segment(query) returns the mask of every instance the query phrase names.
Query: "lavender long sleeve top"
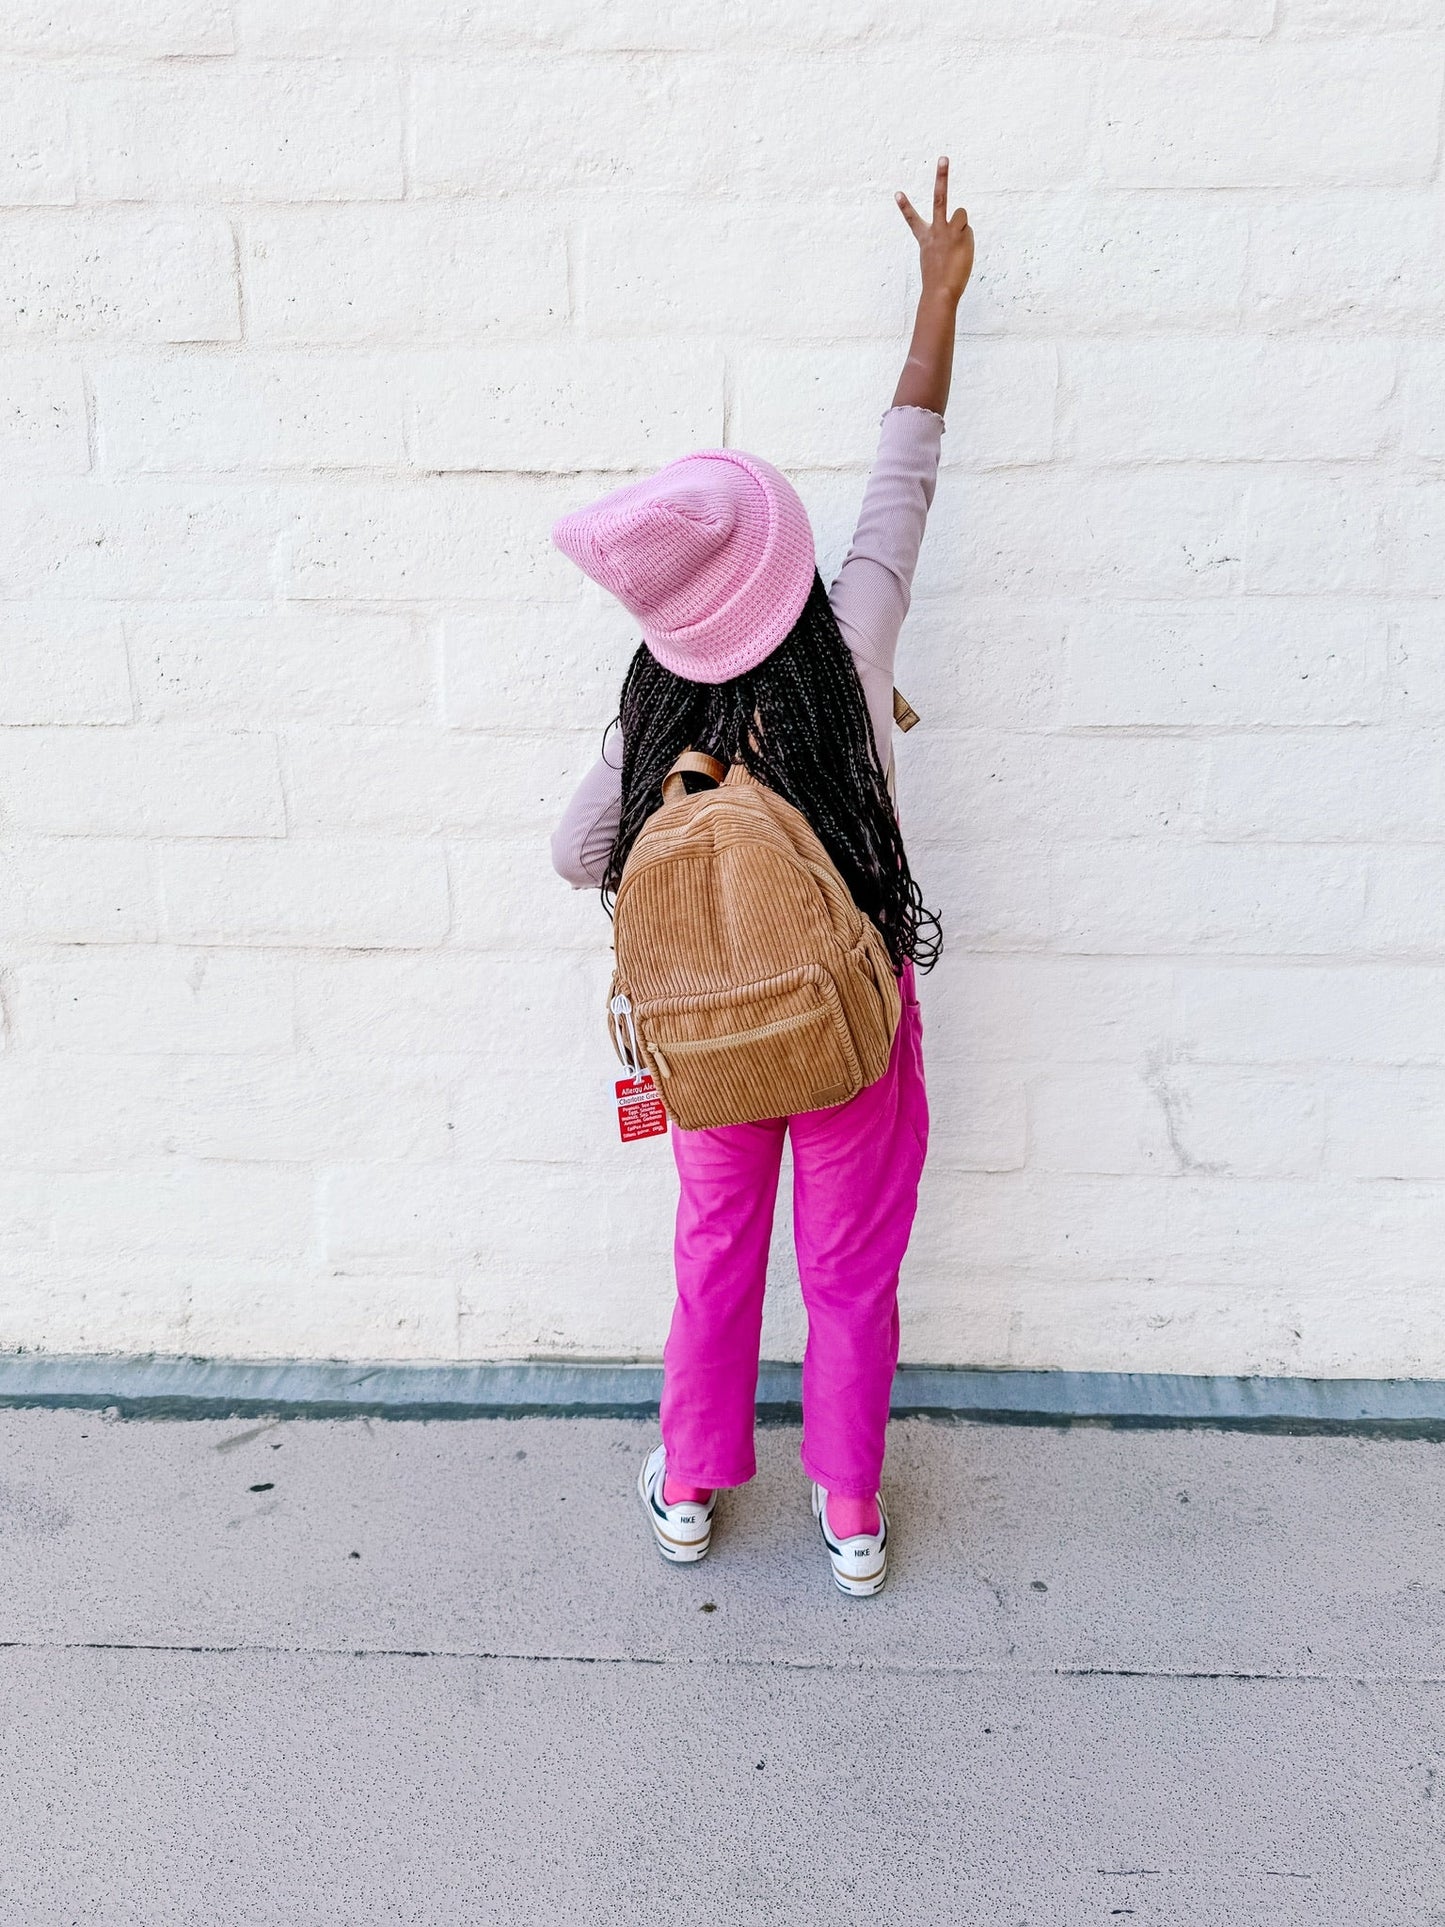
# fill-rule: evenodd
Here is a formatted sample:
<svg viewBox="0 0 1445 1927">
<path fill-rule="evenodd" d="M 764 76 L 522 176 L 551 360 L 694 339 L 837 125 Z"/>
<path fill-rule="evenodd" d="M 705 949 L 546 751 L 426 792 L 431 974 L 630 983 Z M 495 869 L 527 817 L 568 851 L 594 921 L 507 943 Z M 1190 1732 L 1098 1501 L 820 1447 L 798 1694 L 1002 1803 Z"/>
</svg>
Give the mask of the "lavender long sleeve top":
<svg viewBox="0 0 1445 1927">
<path fill-rule="evenodd" d="M 857 668 L 875 739 L 885 769 L 890 765 L 894 670 L 898 637 L 909 606 L 912 579 L 935 486 L 944 424 L 941 415 L 916 407 L 897 407 L 883 415 L 879 445 L 850 549 L 829 594 L 830 604 Z M 577 889 L 599 888 L 620 817 L 622 740 L 615 728 L 605 741 L 602 754 L 580 783 L 552 838 L 551 851 L 555 870 Z"/>
</svg>

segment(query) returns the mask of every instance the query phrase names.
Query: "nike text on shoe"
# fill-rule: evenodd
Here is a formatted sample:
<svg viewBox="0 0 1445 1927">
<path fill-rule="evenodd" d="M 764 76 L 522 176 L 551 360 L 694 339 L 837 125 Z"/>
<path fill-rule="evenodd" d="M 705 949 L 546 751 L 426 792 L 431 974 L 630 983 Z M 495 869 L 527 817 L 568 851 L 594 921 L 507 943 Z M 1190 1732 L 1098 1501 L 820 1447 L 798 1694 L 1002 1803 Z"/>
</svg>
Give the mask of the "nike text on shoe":
<svg viewBox="0 0 1445 1927">
<path fill-rule="evenodd" d="M 648 1456 L 639 1473 L 638 1490 L 649 1519 L 658 1548 L 663 1557 L 672 1563 L 694 1563 L 705 1557 L 709 1549 L 717 1493 L 704 1504 L 689 1500 L 668 1506 L 663 1501 L 663 1487 L 666 1467 L 664 1447 L 659 1444 Z"/>
<path fill-rule="evenodd" d="M 839 1540 L 832 1533 L 827 1520 L 827 1491 L 815 1482 L 812 1488 L 812 1507 L 828 1552 L 834 1581 L 841 1591 L 853 1597 L 866 1597 L 880 1592 L 886 1580 L 888 1522 L 881 1495 L 877 1497 L 880 1525 L 878 1534 L 862 1534 Z"/>
</svg>

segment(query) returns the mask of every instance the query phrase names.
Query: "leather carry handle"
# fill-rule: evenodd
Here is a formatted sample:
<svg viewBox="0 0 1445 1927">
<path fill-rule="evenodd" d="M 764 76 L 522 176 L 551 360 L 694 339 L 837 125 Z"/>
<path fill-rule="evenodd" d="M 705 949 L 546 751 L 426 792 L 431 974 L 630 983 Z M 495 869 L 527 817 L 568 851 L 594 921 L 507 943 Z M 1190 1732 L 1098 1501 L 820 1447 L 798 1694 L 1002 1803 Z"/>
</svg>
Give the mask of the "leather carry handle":
<svg viewBox="0 0 1445 1927">
<path fill-rule="evenodd" d="M 683 752 L 677 757 L 663 781 L 662 792 L 665 803 L 675 801 L 688 793 L 682 778 L 686 774 L 698 774 L 707 777 L 715 784 L 720 784 L 726 773 L 726 765 L 717 759 L 704 753 L 689 749 Z"/>
</svg>

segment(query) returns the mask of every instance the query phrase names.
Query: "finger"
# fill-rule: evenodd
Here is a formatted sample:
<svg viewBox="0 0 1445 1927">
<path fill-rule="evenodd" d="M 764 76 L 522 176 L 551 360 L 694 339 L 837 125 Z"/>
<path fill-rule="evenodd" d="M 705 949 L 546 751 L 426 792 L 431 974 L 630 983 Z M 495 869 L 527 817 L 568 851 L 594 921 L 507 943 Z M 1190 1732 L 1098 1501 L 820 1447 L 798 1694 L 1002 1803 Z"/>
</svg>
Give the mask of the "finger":
<svg viewBox="0 0 1445 1927">
<path fill-rule="evenodd" d="M 949 221 L 950 228 L 955 232 L 960 234 L 969 227 L 969 219 L 966 209 L 960 208 L 955 210 Z"/>
<path fill-rule="evenodd" d="M 916 238 L 921 240 L 927 231 L 927 227 L 905 194 L 899 190 L 895 197 L 900 210 Z"/>
<path fill-rule="evenodd" d="M 934 221 L 939 224 L 947 224 L 947 197 L 949 164 L 947 156 L 942 156 L 938 161 L 935 179 L 933 203 L 933 211 Z"/>
</svg>

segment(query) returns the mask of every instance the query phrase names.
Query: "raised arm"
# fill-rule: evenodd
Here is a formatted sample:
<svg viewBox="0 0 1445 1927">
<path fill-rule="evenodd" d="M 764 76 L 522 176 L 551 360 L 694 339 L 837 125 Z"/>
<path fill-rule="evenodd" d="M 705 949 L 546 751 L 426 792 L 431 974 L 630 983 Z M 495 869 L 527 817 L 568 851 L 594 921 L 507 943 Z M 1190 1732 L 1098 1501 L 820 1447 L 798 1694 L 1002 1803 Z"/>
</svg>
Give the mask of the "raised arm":
<svg viewBox="0 0 1445 1927">
<path fill-rule="evenodd" d="M 830 594 L 834 614 L 858 668 L 882 760 L 888 764 L 891 733 L 894 659 L 936 480 L 944 411 L 949 395 L 956 309 L 972 270 L 975 242 L 964 211 L 947 214 L 948 161 L 937 164 L 932 224 L 923 221 L 902 192 L 895 198 L 919 244 L 923 283 L 911 343 L 890 409 L 883 419 L 877 457 L 866 489 L 853 541 Z"/>
<path fill-rule="evenodd" d="M 914 406 L 944 414 L 950 391 L 957 307 L 971 275 L 974 259 L 974 236 L 964 209 L 947 212 L 949 162 L 941 156 L 936 170 L 931 223 L 925 222 L 902 191 L 896 194 L 897 203 L 920 247 L 921 289 L 909 351 L 893 397 L 894 407 Z"/>
</svg>

